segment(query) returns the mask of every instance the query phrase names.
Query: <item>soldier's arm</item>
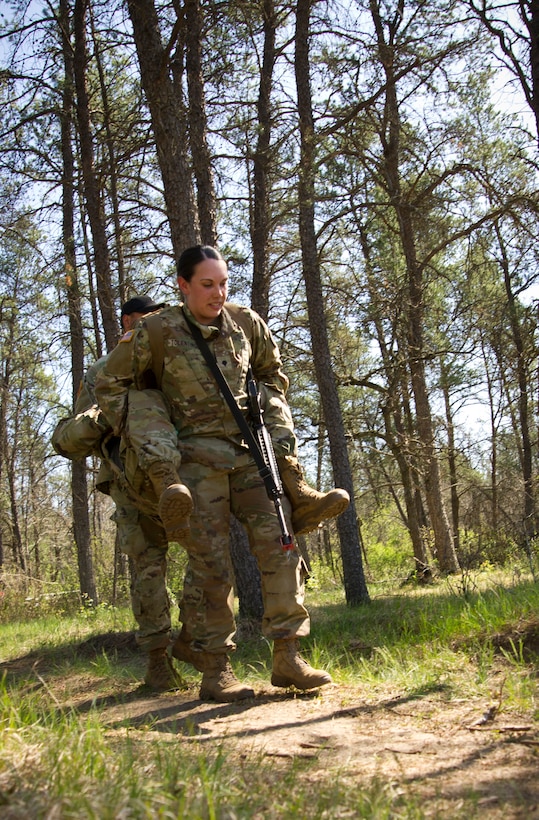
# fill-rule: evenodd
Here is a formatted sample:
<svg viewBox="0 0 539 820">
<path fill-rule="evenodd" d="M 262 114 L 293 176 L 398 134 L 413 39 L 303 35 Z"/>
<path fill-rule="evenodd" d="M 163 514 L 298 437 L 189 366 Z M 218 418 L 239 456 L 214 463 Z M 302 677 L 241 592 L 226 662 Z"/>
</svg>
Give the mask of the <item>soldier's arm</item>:
<svg viewBox="0 0 539 820">
<path fill-rule="evenodd" d="M 252 324 L 252 329 L 250 338 L 252 351 L 251 358 L 251 363 L 255 377 L 259 382 L 263 382 L 274 391 L 281 394 L 284 400 L 289 385 L 289 381 L 283 370 L 280 352 L 267 325 L 255 311 L 249 310 L 249 314 Z"/>
<path fill-rule="evenodd" d="M 74 408 L 74 415 L 76 415 L 84 412 L 96 404 L 95 398 L 90 391 L 84 377 L 83 378 L 80 384 Z"/>
<path fill-rule="evenodd" d="M 79 398 L 82 400 L 86 400 L 92 404 L 98 404 L 95 395 L 95 383 L 98 374 L 105 364 L 107 360 L 107 356 L 103 356 L 87 368 L 83 377 L 79 391 Z"/>
<path fill-rule="evenodd" d="M 95 395 L 99 406 L 113 429 L 114 434 L 120 436 L 125 426 L 128 405 L 128 395 L 131 387 L 139 388 L 140 375 L 147 370 L 151 355 L 146 331 L 141 325 L 137 328 L 124 334 L 117 346 L 108 356 L 105 364 L 97 375 L 95 383 Z"/>
<path fill-rule="evenodd" d="M 283 370 L 280 352 L 267 325 L 256 313 L 252 312 L 253 320 L 253 332 L 251 342 L 252 352 L 251 363 L 254 375 L 259 384 L 262 404 L 264 411 L 264 421 L 270 433 L 274 447 L 277 456 L 290 455 L 297 456 L 297 443 L 292 416 L 286 397 L 289 381 Z"/>
<path fill-rule="evenodd" d="M 92 388 L 93 380 L 93 374 L 98 371 L 94 364 L 82 379 L 77 396 L 73 415 L 59 421 L 53 433 L 52 444 L 57 453 L 67 458 L 74 460 L 85 457 L 91 454 L 100 455 L 102 442 L 110 432 L 110 426 L 96 403 Z"/>
</svg>

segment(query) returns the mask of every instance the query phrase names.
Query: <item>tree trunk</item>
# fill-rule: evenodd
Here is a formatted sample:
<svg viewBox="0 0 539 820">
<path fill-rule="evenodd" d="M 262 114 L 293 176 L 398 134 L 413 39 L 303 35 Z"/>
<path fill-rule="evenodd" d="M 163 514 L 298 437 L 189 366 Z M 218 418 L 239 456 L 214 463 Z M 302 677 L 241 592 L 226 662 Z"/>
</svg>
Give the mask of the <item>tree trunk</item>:
<svg viewBox="0 0 539 820">
<path fill-rule="evenodd" d="M 15 566 L 19 566 L 24 573 L 27 568 L 26 556 L 24 551 L 19 520 L 19 513 L 17 503 L 17 494 L 15 482 L 15 454 L 16 442 L 18 438 L 18 423 L 16 423 L 13 430 L 13 444 L 11 450 L 11 455 L 7 463 L 7 476 L 9 496 L 9 502 L 11 513 L 11 531 L 12 553 Z"/>
<path fill-rule="evenodd" d="M 470 0 L 471 7 L 490 33 L 498 40 L 502 52 L 507 59 L 505 65 L 509 65 L 522 89 L 526 101 L 534 116 L 537 136 L 539 141 L 539 0 L 521 0 L 517 3 L 508 3 L 509 15 L 515 15 L 515 21 L 509 17 L 507 22 L 502 21 L 505 15 L 498 16 L 498 4 L 489 4 L 482 0 L 476 3 Z M 523 61 L 521 55 L 524 51 L 522 44 L 526 40 L 521 32 L 517 32 L 516 16 L 520 16 L 521 20 L 528 32 L 529 40 L 528 59 Z"/>
<path fill-rule="evenodd" d="M 528 372 L 526 360 L 526 348 L 515 297 L 513 291 L 507 256 L 504 241 L 497 224 L 495 228 L 502 258 L 502 267 L 512 336 L 516 351 L 516 368 L 518 388 L 518 421 L 517 434 L 521 442 L 521 464 L 524 490 L 523 507 L 524 519 L 523 530 L 526 541 L 524 546 L 528 548 L 529 540 L 534 536 L 536 528 L 532 448 L 530 430 L 528 400 Z"/>
<path fill-rule="evenodd" d="M 164 195 L 170 227 L 173 250 L 176 260 L 184 249 L 199 242 L 200 237 L 188 153 L 188 143 L 184 102 L 180 96 L 181 88 L 179 83 L 173 84 L 169 71 L 169 53 L 163 46 L 159 26 L 159 22 L 153 0 L 128 0 L 127 5 L 132 24 L 140 68 L 142 84 L 149 107 L 158 160 L 163 182 Z"/>
<path fill-rule="evenodd" d="M 490 525 L 493 530 L 497 530 L 499 513 L 498 504 L 498 429 L 499 423 L 498 421 L 499 411 L 496 407 L 495 398 L 495 379 L 491 373 L 484 340 L 482 335 L 481 343 L 487 387 L 489 411 L 491 449 L 490 456 L 490 465 L 491 499 L 490 506 L 491 514 Z"/>
<path fill-rule="evenodd" d="M 191 153 L 197 190 L 197 203 L 201 242 L 213 246 L 217 245 L 216 201 L 211 157 L 207 140 L 207 121 L 206 117 L 204 83 L 202 71 L 202 26 L 203 20 L 200 0 L 184 0 L 186 28 L 186 67 L 189 103 L 189 130 Z"/>
<path fill-rule="evenodd" d="M 10 365 L 9 358 L 6 354 L 0 363 L 0 501 L 1 503 L 0 510 L 5 510 L 6 506 L 5 502 L 3 477 L 7 466 L 8 436 L 7 425 L 7 412 L 9 396 L 9 391 Z M 4 513 L 0 513 L 0 571 L 3 567 L 5 558 L 4 543 L 4 529 L 8 525 L 7 517 L 4 519 Z M 3 311 L 0 304 L 0 320 L 4 321 Z"/>
<path fill-rule="evenodd" d="M 72 463 L 72 480 L 73 530 L 77 553 L 80 589 L 84 604 L 98 605 L 98 599 L 90 543 L 91 544 L 88 509 L 86 463 L 84 459 Z"/>
<path fill-rule="evenodd" d="M 314 205 L 315 198 L 314 183 L 314 130 L 309 72 L 309 25 L 311 0 L 297 0 L 295 43 L 295 69 L 301 144 L 298 190 L 299 200 L 299 226 L 304 280 L 306 289 L 309 323 L 317 380 L 320 391 L 325 422 L 327 426 L 334 477 L 337 485 L 349 491 L 351 501 L 349 508 L 337 519 L 343 565 L 343 570 L 346 599 L 349 604 L 354 605 L 367 602 L 369 598 L 363 570 L 354 497 L 354 488 L 341 408 L 330 353 L 316 241 Z"/>
<path fill-rule="evenodd" d="M 263 0 L 264 47 L 257 105 L 258 123 L 258 138 L 253 161 L 253 200 L 250 218 L 250 230 L 253 253 L 253 274 L 251 303 L 254 310 L 267 320 L 269 311 L 270 276 L 268 255 L 270 228 L 269 185 L 269 174 L 271 166 L 272 154 L 270 146 L 271 140 L 271 93 L 275 60 L 276 18 L 273 0 Z"/>
<path fill-rule="evenodd" d="M 435 552 L 441 572 L 456 572 L 459 568 L 451 531 L 443 499 L 439 462 L 435 449 L 434 434 L 429 400 L 424 369 L 422 333 L 422 299 L 412 278 L 410 309 L 410 368 L 416 411 L 416 424 L 423 451 L 424 477 L 427 503 L 430 520 L 434 536 Z"/>
<path fill-rule="evenodd" d="M 271 82 L 274 61 L 275 25 L 272 0 L 264 0 L 264 56 L 260 84 L 258 107 L 259 119 L 259 139 L 254 159 L 253 176 L 254 199 L 251 211 L 251 237 L 254 263 L 251 293 L 251 307 L 261 315 L 264 320 L 268 319 L 270 278 L 268 268 L 269 204 L 268 195 L 269 147 L 271 128 L 269 109 Z M 260 575 L 253 561 L 248 542 L 242 526 L 237 521 L 231 532 L 231 552 L 234 568 L 239 602 L 240 634 L 254 635 L 256 630 L 260 631 L 263 610 Z"/>
<path fill-rule="evenodd" d="M 101 96 L 103 108 L 103 117 L 106 135 L 106 143 L 108 155 L 108 169 L 110 184 L 110 195 L 112 210 L 112 216 L 114 228 L 114 243 L 115 247 L 118 281 L 118 291 L 120 303 L 124 303 L 127 299 L 123 244 L 123 231 L 118 192 L 117 169 L 115 146 L 111 126 L 111 115 L 108 96 L 108 89 L 102 63 L 100 44 L 95 32 L 93 14 L 91 13 L 91 22 L 94 52 L 99 77 Z"/>
<path fill-rule="evenodd" d="M 118 323 L 115 315 L 110 268 L 110 262 L 102 197 L 95 171 L 89 100 L 86 84 L 86 68 L 88 60 L 85 29 L 88 0 L 75 0 L 74 15 L 74 26 L 75 44 L 73 66 L 77 100 L 76 107 L 83 181 L 86 204 L 92 237 L 96 276 L 98 283 L 98 298 L 101 312 L 107 350 L 111 351 L 118 341 Z"/>
<path fill-rule="evenodd" d="M 384 130 L 380 133 L 384 154 L 383 170 L 391 203 L 397 218 L 408 280 L 407 327 L 408 360 L 416 412 L 416 424 L 422 450 L 425 490 L 431 525 L 433 530 L 436 554 L 440 569 L 444 572 L 454 572 L 459 568 L 442 494 L 439 464 L 436 453 L 433 426 L 424 368 L 423 329 L 424 300 L 422 271 L 417 261 L 411 207 L 401 192 L 399 163 L 400 137 L 400 119 L 394 70 L 393 47 L 386 44 L 378 0 L 371 0 L 370 8 L 376 32 L 380 63 L 386 78 Z M 397 26 L 401 17 L 396 17 L 393 25 Z M 396 32 L 392 31 L 390 40 Z"/>
<path fill-rule="evenodd" d="M 539 0 L 529 0 L 528 3 L 519 2 L 519 7 L 525 23 L 528 29 L 530 38 L 530 60 L 532 87 L 531 105 L 534 116 L 538 139 L 539 141 Z M 525 15 L 525 9 L 529 9 L 529 14 Z"/>
<path fill-rule="evenodd" d="M 460 541 L 460 501 L 458 491 L 458 481 L 454 423 L 449 386 L 449 375 L 443 361 L 441 363 L 442 385 L 446 417 L 447 437 L 448 459 L 450 483 L 452 522 L 454 537 L 455 550 L 459 555 Z"/>
<path fill-rule="evenodd" d="M 257 562 L 250 550 L 246 531 L 238 520 L 232 515 L 230 533 L 230 550 L 236 584 L 236 592 L 238 596 L 239 606 L 237 640 L 246 639 L 260 635 L 264 608 L 261 590 L 261 580 Z"/>
<path fill-rule="evenodd" d="M 386 433 L 386 439 L 396 461 L 400 472 L 406 510 L 406 524 L 411 538 L 416 572 L 419 579 L 429 578 L 432 574 L 429 568 L 429 561 L 422 533 L 422 523 L 419 517 L 415 494 L 416 489 L 410 462 L 411 455 L 405 444 L 406 438 L 399 409 L 395 407 L 392 412 L 388 406 L 384 406 L 383 411 Z M 398 435 L 395 436 L 394 427 Z"/>
<path fill-rule="evenodd" d="M 74 237 L 74 163 L 72 145 L 73 79 L 73 55 L 69 36 L 70 26 L 68 0 L 60 0 L 60 23 L 65 73 L 61 119 L 61 137 L 63 168 L 62 199 L 64 264 L 69 316 L 72 378 L 72 402 L 74 407 L 84 371 L 84 343 L 79 290 L 78 286 Z M 90 523 L 89 519 L 86 466 L 85 459 L 72 463 L 72 503 L 75 541 L 77 549 L 80 589 L 84 599 L 96 605 L 98 601 L 91 550 Z"/>
<path fill-rule="evenodd" d="M 417 502 L 417 492 L 416 472 L 413 466 L 413 455 L 410 445 L 410 439 L 403 418 L 404 414 L 409 426 L 410 411 L 408 402 L 404 400 L 405 390 L 404 378 L 400 361 L 402 357 L 387 345 L 382 317 L 395 314 L 395 306 L 382 302 L 384 290 L 374 275 L 371 260 L 371 246 L 368 234 L 363 224 L 358 221 L 358 227 L 367 275 L 369 299 L 375 307 L 373 311 L 373 322 L 388 386 L 387 395 L 382 405 L 382 412 L 385 428 L 385 438 L 399 469 L 403 490 L 406 510 L 405 523 L 411 538 L 416 571 L 418 578 L 427 579 L 432 574 L 428 564 L 429 561 L 422 532 L 422 523 Z M 393 326 L 391 330 L 391 338 L 398 338 L 397 328 Z"/>
</svg>

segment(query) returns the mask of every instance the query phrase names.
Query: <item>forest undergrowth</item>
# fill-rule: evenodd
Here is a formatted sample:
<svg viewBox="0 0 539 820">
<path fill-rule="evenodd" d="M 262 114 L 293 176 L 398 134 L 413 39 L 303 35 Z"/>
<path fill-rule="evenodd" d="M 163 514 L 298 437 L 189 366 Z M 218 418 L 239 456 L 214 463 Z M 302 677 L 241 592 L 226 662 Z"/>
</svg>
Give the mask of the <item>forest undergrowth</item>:
<svg viewBox="0 0 539 820">
<path fill-rule="evenodd" d="M 129 608 L 106 606 L 54 613 L 49 598 L 43 615 L 11 611 L 8 590 L 4 588 L 0 644 L 2 680 L 0 695 L 0 814 L 4 818 L 301 818 L 539 817 L 539 795 L 536 775 L 539 734 L 537 675 L 539 660 L 539 587 L 529 576 L 492 570 L 437 580 L 426 587 L 411 584 L 377 592 L 373 585 L 370 604 L 349 608 L 338 585 L 315 579 L 306 597 L 312 616 L 312 635 L 303 642 L 305 657 L 330 671 L 335 683 L 313 694 L 276 689 L 270 685 L 271 651 L 267 641 L 259 637 L 240 643 L 232 661 L 238 675 L 254 687 L 256 698 L 236 704 L 201 703 L 198 699 L 199 674 L 180 663 L 184 689 L 156 697 L 141 684 L 145 662 L 136 646 Z"/>
</svg>

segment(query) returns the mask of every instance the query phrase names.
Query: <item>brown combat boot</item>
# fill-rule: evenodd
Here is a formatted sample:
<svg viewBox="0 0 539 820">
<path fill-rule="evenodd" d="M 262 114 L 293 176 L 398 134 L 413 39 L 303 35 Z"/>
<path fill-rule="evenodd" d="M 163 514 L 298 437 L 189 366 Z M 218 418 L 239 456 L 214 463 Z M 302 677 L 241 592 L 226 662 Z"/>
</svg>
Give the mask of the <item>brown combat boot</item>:
<svg viewBox="0 0 539 820">
<path fill-rule="evenodd" d="M 205 652 L 192 650 L 191 644 L 188 633 L 183 625 L 179 635 L 172 643 L 170 651 L 173 657 L 185 663 L 192 665 L 197 671 L 204 672 L 205 668 L 205 663 L 208 656 Z"/>
<path fill-rule="evenodd" d="M 253 689 L 241 683 L 234 674 L 227 655 L 223 654 L 207 654 L 200 692 L 200 699 L 205 701 L 212 700 L 219 702 L 231 702 L 253 697 L 255 694 Z"/>
<path fill-rule="evenodd" d="M 188 487 L 181 483 L 176 470 L 172 464 L 164 462 L 155 462 L 146 470 L 159 500 L 158 505 L 158 511 L 169 540 L 176 540 L 189 529 L 189 517 L 193 509 L 193 500 Z"/>
<path fill-rule="evenodd" d="M 163 647 L 148 652 L 148 663 L 144 682 L 155 691 L 171 691 L 185 687 L 184 682 L 174 668 L 165 648 Z"/>
<path fill-rule="evenodd" d="M 331 677 L 326 671 L 313 669 L 299 654 L 299 645 L 297 639 L 278 639 L 274 641 L 273 658 L 273 666 L 271 680 L 272 685 L 285 688 L 293 686 L 301 690 L 313 689 L 333 682 Z"/>
<path fill-rule="evenodd" d="M 316 529 L 321 522 L 335 517 L 343 513 L 350 503 L 350 497 L 346 490 L 337 488 L 325 493 L 321 493 L 310 487 L 306 481 L 297 459 L 289 456 L 277 459 L 284 490 L 292 505 L 292 520 L 293 530 L 296 535 L 304 534 Z"/>
</svg>

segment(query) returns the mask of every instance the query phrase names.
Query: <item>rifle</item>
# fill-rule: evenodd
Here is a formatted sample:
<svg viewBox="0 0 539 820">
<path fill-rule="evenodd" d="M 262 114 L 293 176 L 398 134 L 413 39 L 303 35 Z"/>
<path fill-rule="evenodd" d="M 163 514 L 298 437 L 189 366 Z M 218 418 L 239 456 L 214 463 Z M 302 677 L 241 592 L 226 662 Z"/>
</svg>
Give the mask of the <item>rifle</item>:
<svg viewBox="0 0 539 820">
<path fill-rule="evenodd" d="M 249 366 L 247 377 L 247 388 L 250 405 L 251 420 L 254 430 L 249 426 L 228 384 L 198 326 L 192 323 L 184 312 L 184 316 L 191 333 L 214 377 L 233 415 L 254 459 L 269 498 L 273 501 L 281 531 L 281 543 L 283 550 L 290 554 L 295 547 L 292 536 L 289 532 L 284 515 L 281 500 L 284 493 L 270 436 L 264 423 L 257 385 Z"/>
<path fill-rule="evenodd" d="M 289 532 L 284 515 L 281 500 L 284 493 L 271 437 L 264 422 L 259 390 L 251 369 L 249 366 L 247 377 L 247 389 L 251 422 L 256 440 L 264 463 L 263 467 L 259 466 L 259 473 L 263 480 L 268 496 L 274 503 L 281 530 L 281 543 L 283 550 L 289 551 L 295 548 L 292 536 Z"/>
</svg>

